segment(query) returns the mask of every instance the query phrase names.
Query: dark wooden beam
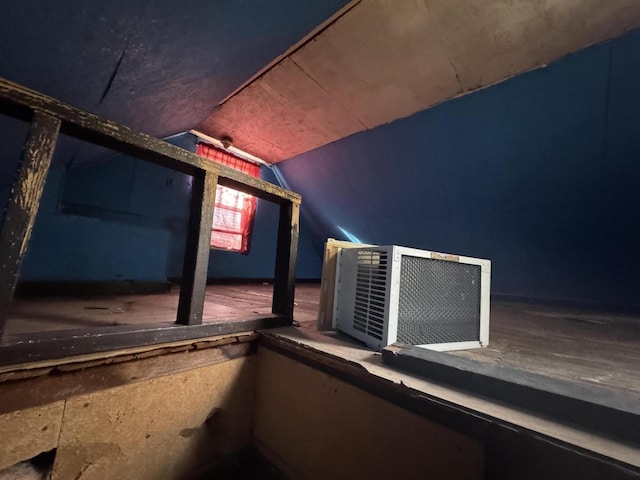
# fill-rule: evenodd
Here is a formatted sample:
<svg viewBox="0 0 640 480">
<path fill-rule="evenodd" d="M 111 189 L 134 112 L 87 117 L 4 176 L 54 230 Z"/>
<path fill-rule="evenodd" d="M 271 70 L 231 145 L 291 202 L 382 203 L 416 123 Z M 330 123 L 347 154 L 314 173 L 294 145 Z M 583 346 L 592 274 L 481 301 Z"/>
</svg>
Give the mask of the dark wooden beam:
<svg viewBox="0 0 640 480">
<path fill-rule="evenodd" d="M 293 313 L 295 289 L 295 273 L 299 233 L 299 204 L 294 203 L 280 204 L 275 272 L 272 310 L 274 314 L 282 315 L 293 320 Z"/>
<path fill-rule="evenodd" d="M 185 251 L 178 309 L 176 323 L 186 325 L 202 324 L 202 317 L 209 259 L 211 234 L 215 202 L 216 189 L 218 177 L 214 173 L 206 171 L 198 173 L 193 179 L 189 223 Z"/>
<path fill-rule="evenodd" d="M 44 113 L 36 111 L 33 116 L 29 135 L 25 144 L 17 177 L 14 183 L 0 233 L 0 340 L 2 335 L 15 289 L 21 264 L 24 257 L 37 213 L 60 127 L 60 120 Z"/>
<path fill-rule="evenodd" d="M 209 322 L 198 325 L 177 325 L 173 322 L 155 323 L 136 325 L 105 326 L 88 329 L 80 329 L 19 334 L 6 336 L 4 343 L 0 344 L 0 366 L 15 365 L 109 351 L 203 338 L 242 332 L 249 332 L 284 326 L 291 322 L 287 319 L 273 315 L 253 319 Z"/>
<path fill-rule="evenodd" d="M 137 132 L 123 125 L 104 119 L 22 86 L 0 78 L 0 112 L 20 119 L 29 118 L 31 111 L 38 110 L 58 118 L 62 121 L 61 132 L 68 135 L 156 164 L 192 175 L 201 170 L 210 171 L 220 177 L 220 184 L 232 187 L 272 202 L 281 203 L 291 202 L 300 203 L 300 196 L 281 187 L 243 173 L 230 167 L 219 164 L 145 134 Z"/>
</svg>

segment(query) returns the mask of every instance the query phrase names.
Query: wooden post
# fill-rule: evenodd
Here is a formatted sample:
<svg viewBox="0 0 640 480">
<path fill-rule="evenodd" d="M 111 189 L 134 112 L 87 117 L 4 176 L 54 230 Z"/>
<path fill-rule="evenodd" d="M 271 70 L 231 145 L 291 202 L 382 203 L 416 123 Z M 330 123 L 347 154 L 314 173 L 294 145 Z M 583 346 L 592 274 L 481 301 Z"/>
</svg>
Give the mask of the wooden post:
<svg viewBox="0 0 640 480">
<path fill-rule="evenodd" d="M 209 171 L 199 171 L 193 178 L 189 223 L 185 251 L 176 323 L 186 325 L 201 324 L 206 286 L 212 225 L 218 176 L 214 173 Z"/>
<path fill-rule="evenodd" d="M 283 315 L 293 320 L 293 313 L 295 289 L 295 273 L 299 231 L 299 216 L 300 204 L 292 202 L 281 203 L 280 205 L 275 272 L 272 313 Z"/>
<path fill-rule="evenodd" d="M 60 127 L 60 119 L 35 110 L 27 140 L 24 147 L 17 177 L 14 183 L 0 233 L 0 340 L 2 336 L 13 297 L 22 261 L 26 252 L 29 240 L 38 210 L 47 175 L 55 147 Z"/>
</svg>

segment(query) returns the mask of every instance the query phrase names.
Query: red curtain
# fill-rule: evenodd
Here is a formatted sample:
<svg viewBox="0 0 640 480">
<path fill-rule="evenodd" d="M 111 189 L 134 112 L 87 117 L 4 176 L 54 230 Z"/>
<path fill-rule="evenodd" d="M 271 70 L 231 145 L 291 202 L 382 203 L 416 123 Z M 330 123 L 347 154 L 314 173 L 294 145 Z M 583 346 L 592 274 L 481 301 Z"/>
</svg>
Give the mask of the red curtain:
<svg viewBox="0 0 640 480">
<path fill-rule="evenodd" d="M 256 205 L 256 198 L 251 195 L 226 187 L 218 185 L 216 192 L 216 197 L 211 242 L 212 247 L 248 254 L 250 244 L 251 232 L 255 215 Z M 260 166 L 206 144 L 198 144 L 197 154 L 255 177 L 260 178 Z"/>
</svg>

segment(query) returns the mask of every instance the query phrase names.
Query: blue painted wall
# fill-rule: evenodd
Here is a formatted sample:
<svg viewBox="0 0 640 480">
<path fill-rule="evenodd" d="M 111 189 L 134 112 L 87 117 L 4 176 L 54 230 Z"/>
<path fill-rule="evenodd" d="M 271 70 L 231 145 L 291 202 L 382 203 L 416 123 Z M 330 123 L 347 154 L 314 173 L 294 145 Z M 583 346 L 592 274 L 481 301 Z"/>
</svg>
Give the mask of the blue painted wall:
<svg viewBox="0 0 640 480">
<path fill-rule="evenodd" d="M 640 204 L 639 200 L 640 152 L 640 31 L 567 57 L 545 69 L 534 71 L 396 122 L 341 140 L 278 165 L 289 186 L 303 195 L 303 210 L 315 225 L 314 245 L 318 252 L 325 237 L 346 238 L 345 231 L 367 243 L 396 244 L 493 259 L 493 293 L 592 302 L 640 307 Z"/>
<path fill-rule="evenodd" d="M 74 165 L 72 161 L 65 167 L 56 167 L 49 172 L 43 198 L 21 274 L 21 280 L 59 281 L 103 281 L 120 280 L 159 281 L 181 277 L 192 177 L 128 157 L 111 155 L 99 162 Z M 209 278 L 273 278 L 278 212 L 276 205 L 259 199 L 250 255 L 215 250 L 211 252 Z M 307 236 L 302 235 L 298 276 L 306 279 L 319 268 L 320 259 L 312 248 L 305 248 Z M 188 134 L 169 139 L 170 143 L 195 152 L 196 138 Z M 278 182 L 269 169 L 263 168 L 262 177 L 274 183 Z M 55 153 L 66 155 L 75 150 L 69 147 Z"/>
<path fill-rule="evenodd" d="M 128 157 L 111 155 L 99 162 L 76 165 L 65 160 L 56 163 L 67 163 L 66 167 L 54 167 L 48 175 L 41 205 L 21 272 L 20 280 L 59 281 L 107 281 L 118 280 L 165 281 L 167 277 L 167 260 L 173 235 L 185 230 L 191 180 L 189 176 Z M 188 138 L 179 138 L 171 142 L 187 148 L 195 142 Z M 66 155 L 74 149 L 65 148 L 66 138 L 61 149 L 56 151 L 56 155 Z"/>
</svg>

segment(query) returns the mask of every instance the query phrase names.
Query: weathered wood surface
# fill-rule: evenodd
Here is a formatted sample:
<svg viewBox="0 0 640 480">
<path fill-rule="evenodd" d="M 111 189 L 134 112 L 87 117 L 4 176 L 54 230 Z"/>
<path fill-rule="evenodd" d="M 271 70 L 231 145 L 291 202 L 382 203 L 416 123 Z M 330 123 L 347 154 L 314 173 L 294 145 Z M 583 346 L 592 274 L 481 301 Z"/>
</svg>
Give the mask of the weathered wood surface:
<svg viewBox="0 0 640 480">
<path fill-rule="evenodd" d="M 108 326 L 93 329 L 71 330 L 33 334 L 7 336 L 4 343 L 0 345 L 0 365 L 7 366 L 28 364 L 45 360 L 67 359 L 92 353 L 110 354 L 117 350 L 189 340 L 197 340 L 208 337 L 268 329 L 291 324 L 289 319 L 274 315 L 270 316 L 254 315 L 252 319 L 242 318 L 232 322 L 227 319 L 216 322 L 204 323 L 200 325 L 177 325 L 173 322 L 130 325 Z"/>
<path fill-rule="evenodd" d="M 259 333 L 249 331 L 223 335 L 178 341 L 161 344 L 125 348 L 108 352 L 94 352 L 61 359 L 51 359 L 14 365 L 0 366 L 0 382 L 20 380 L 46 375 L 55 370 L 62 371 L 72 371 L 94 366 L 119 363 L 133 359 L 146 358 L 172 353 L 192 350 L 195 346 L 197 350 L 222 346 L 240 342 L 240 343 L 251 342 L 259 339 Z"/>
<path fill-rule="evenodd" d="M 14 183 L 0 234 L 0 339 L 3 332 L 10 303 L 13 297 L 21 264 L 25 254 L 38 210 L 48 171 L 56 144 L 61 121 L 52 116 L 36 111 L 33 116 L 30 132 L 24 147 L 23 154 L 17 177 Z"/>
<path fill-rule="evenodd" d="M 223 343 L 214 341 L 206 343 L 192 342 L 188 344 L 164 347 L 144 352 L 128 353 L 114 357 L 47 367 L 33 372 L 36 376 L 28 377 L 29 370 L 23 372 L 22 377 L 4 374 L 0 380 L 0 415 L 5 413 L 47 404 L 81 394 L 85 394 L 104 389 L 143 381 L 219 363 L 253 354 L 256 346 L 257 336 L 242 337 L 225 339 Z"/>
<path fill-rule="evenodd" d="M 38 110 L 62 120 L 61 131 L 65 134 L 106 147 L 124 154 L 129 155 L 175 170 L 192 175 L 201 170 L 205 170 L 218 175 L 221 185 L 229 186 L 276 203 L 290 202 L 300 203 L 301 199 L 300 195 L 273 184 L 246 174 L 227 166 L 222 165 L 143 133 L 137 132 L 123 125 L 110 121 L 4 79 L 0 78 L 0 112 L 28 120 L 32 110 Z"/>
<path fill-rule="evenodd" d="M 153 479 L 174 480 L 194 478 L 193 471 L 203 464 L 210 464 L 220 457 L 242 448 L 250 442 L 256 365 L 255 356 L 249 356 L 168 375 L 82 394 L 71 393 L 66 400 L 51 480 L 96 480 L 113 479 L 144 480 Z M 126 375 L 134 372 L 121 372 Z"/>
<path fill-rule="evenodd" d="M 33 333 L 40 333 L 88 328 L 101 330 L 110 327 L 126 326 L 137 327 L 150 324 L 170 324 L 175 317 L 179 298 L 179 288 L 173 288 L 170 293 L 162 294 L 110 296 L 46 297 L 38 298 L 32 297 L 15 299 L 11 311 L 6 331 L 7 341 Z M 273 315 L 271 311 L 273 294 L 273 283 L 261 283 L 222 285 L 209 285 L 206 289 L 203 317 L 203 324 L 225 322 L 238 322 L 248 318 L 256 318 Z M 304 283 L 296 285 L 295 296 L 296 305 L 295 319 L 301 322 L 315 321 L 317 314 L 319 284 Z"/>
<path fill-rule="evenodd" d="M 190 204 L 190 213 L 184 259 L 179 302 L 176 322 L 185 325 L 202 324 L 202 318 L 210 249 L 210 244 L 216 194 L 217 176 L 210 172 L 201 172 L 193 177 L 192 196 Z"/>
<path fill-rule="evenodd" d="M 511 302 L 494 302 L 492 303 L 490 340 L 488 348 L 449 352 L 453 355 L 489 364 L 520 369 L 562 379 L 574 380 L 586 383 L 625 389 L 640 393 L 640 316 L 582 309 Z"/>
</svg>

